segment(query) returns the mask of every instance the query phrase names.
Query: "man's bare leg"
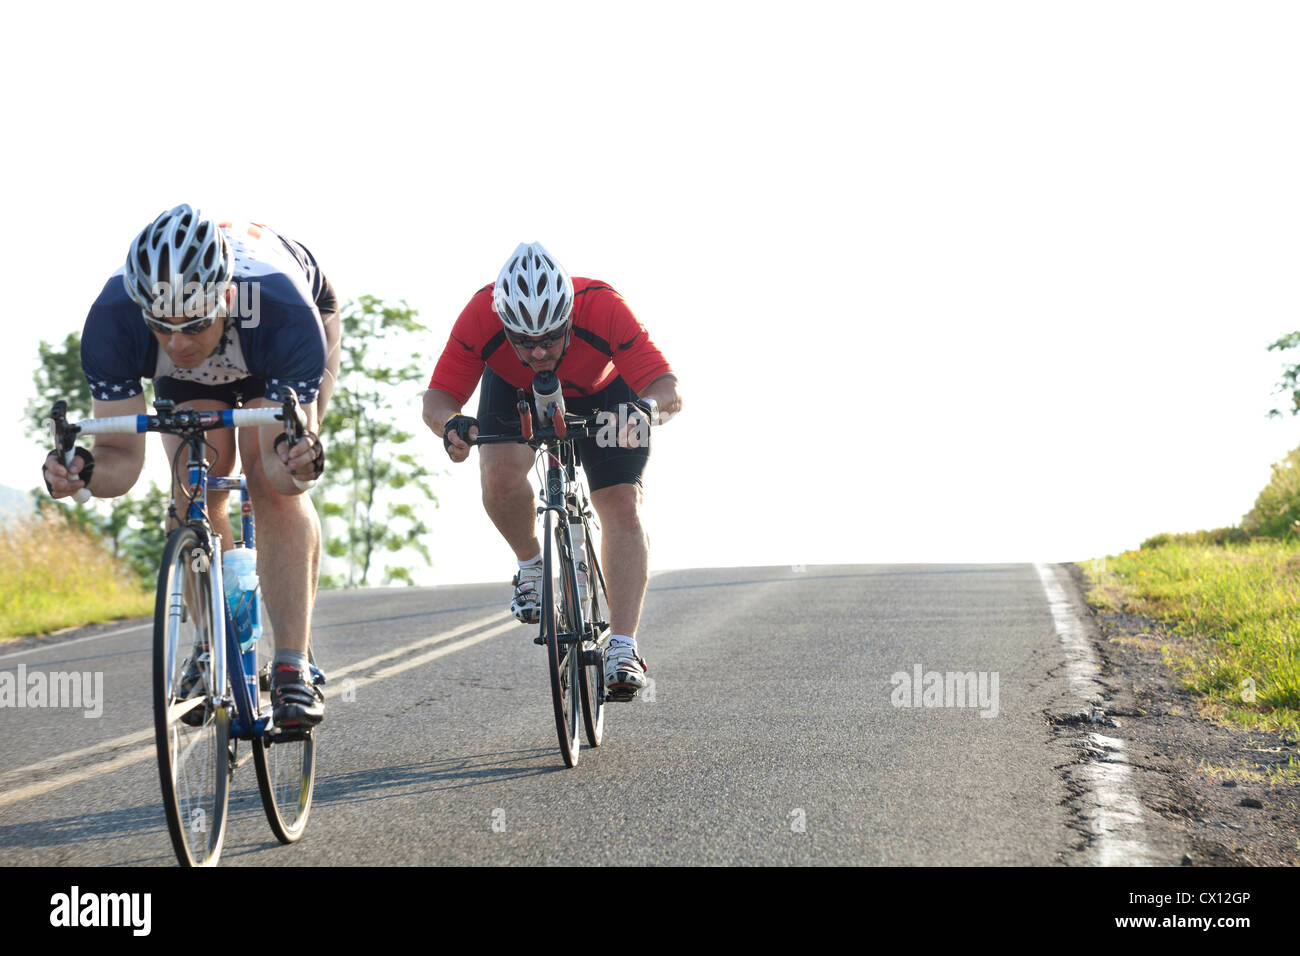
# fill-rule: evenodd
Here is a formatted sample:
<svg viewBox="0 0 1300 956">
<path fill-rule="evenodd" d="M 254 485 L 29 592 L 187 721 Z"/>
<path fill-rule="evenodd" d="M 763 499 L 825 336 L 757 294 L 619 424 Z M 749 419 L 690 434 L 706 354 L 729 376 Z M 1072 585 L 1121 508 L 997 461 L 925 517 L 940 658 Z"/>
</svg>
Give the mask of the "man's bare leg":
<svg viewBox="0 0 1300 956">
<path fill-rule="evenodd" d="M 485 510 L 520 562 L 529 561 L 540 553 L 541 545 L 536 533 L 537 503 L 534 492 L 527 477 L 534 460 L 534 453 L 529 447 L 520 445 L 487 445 L 480 447 L 482 493 Z"/>
<path fill-rule="evenodd" d="M 648 582 L 648 548 L 639 513 L 640 489 L 636 484 L 618 484 L 592 492 L 591 500 L 600 518 L 602 539 L 601 546 L 601 561 L 609 600 L 611 633 L 635 639 Z"/>
<path fill-rule="evenodd" d="M 258 574 L 261 582 L 265 608 L 275 633 L 277 651 L 307 652 L 309 643 L 313 605 L 320 565 L 321 535 L 318 517 L 308 495 L 286 496 L 275 492 L 267 481 L 257 449 L 256 429 L 248 429 L 240 437 L 241 454 L 257 527 Z"/>
</svg>

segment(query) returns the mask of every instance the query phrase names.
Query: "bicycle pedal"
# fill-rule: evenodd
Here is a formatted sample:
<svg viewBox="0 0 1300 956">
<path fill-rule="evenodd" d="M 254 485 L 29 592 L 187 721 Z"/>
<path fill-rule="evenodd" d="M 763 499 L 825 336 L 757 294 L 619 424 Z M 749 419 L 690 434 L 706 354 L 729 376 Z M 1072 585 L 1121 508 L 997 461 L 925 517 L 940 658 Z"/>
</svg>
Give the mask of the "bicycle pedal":
<svg viewBox="0 0 1300 956">
<path fill-rule="evenodd" d="M 606 702 L 624 703 L 629 702 L 636 698 L 638 690 L 633 689 L 624 691 L 608 690 L 605 699 Z"/>
<path fill-rule="evenodd" d="M 544 638 L 540 635 L 533 639 L 533 643 L 541 646 L 545 646 L 546 642 Z"/>
<path fill-rule="evenodd" d="M 270 743 L 284 743 L 307 740 L 311 739 L 314 727 L 292 726 L 288 727 L 274 726 L 272 730 L 265 735 Z"/>
</svg>

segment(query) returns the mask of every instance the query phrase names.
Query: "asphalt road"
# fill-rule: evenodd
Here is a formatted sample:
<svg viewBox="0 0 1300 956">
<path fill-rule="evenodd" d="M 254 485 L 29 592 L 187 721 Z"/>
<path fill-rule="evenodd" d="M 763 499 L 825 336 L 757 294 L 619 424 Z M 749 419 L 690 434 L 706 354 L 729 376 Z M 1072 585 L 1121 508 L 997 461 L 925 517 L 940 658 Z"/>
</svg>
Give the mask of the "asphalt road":
<svg viewBox="0 0 1300 956">
<path fill-rule="evenodd" d="M 1081 834 L 1069 811 L 1061 748 L 1044 716 L 1067 697 L 1062 654 L 1040 578 L 1033 565 L 965 566 L 926 565 L 691 570 L 662 573 L 652 580 L 640 637 L 654 683 L 647 699 L 609 707 L 606 743 L 566 770 L 557 751 L 544 652 L 522 624 L 448 651 L 431 660 L 417 641 L 478 621 L 472 637 L 508 620 L 509 584 L 321 593 L 314 640 L 324 670 L 356 680 L 354 699 L 331 698 L 321 736 L 315 801 L 306 837 L 294 847 L 278 845 L 264 819 L 251 762 L 235 773 L 223 865 L 436 864 L 1055 864 L 1077 851 Z M 0 647 L 0 670 L 103 673 L 102 716 L 87 718 L 80 709 L 0 707 L 0 864 L 170 865 L 174 862 L 159 798 L 148 690 L 151 630 L 146 621 L 127 623 Z M 962 706 L 901 706 L 919 670 L 997 675 L 997 694 Z M 112 636 L 78 639 L 140 625 Z"/>
</svg>

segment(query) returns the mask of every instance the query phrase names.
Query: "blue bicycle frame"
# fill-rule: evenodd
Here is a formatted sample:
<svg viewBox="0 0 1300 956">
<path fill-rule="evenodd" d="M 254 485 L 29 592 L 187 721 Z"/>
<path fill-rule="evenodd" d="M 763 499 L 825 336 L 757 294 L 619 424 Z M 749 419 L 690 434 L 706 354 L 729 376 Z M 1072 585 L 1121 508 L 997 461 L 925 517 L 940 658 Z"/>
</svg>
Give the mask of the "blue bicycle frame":
<svg viewBox="0 0 1300 956">
<path fill-rule="evenodd" d="M 230 729 L 231 736 L 243 739 L 249 739 L 266 734 L 271 717 L 269 713 L 259 713 L 257 650 L 256 643 L 245 652 L 239 645 L 237 631 L 226 600 L 219 537 L 210 535 L 213 553 L 213 602 L 221 602 L 224 638 L 220 643 L 224 652 L 213 657 L 216 687 L 226 686 L 226 655 L 239 662 L 239 679 L 232 682 L 235 706 Z M 202 464 L 189 465 L 190 488 L 201 487 L 202 493 L 194 495 L 187 511 L 187 521 L 209 527 L 206 506 L 206 491 L 239 491 L 241 512 L 241 547 L 255 548 L 255 525 L 245 477 L 208 477 Z M 252 624 L 255 630 L 261 625 L 259 596 L 255 595 L 250 607 Z M 218 618 L 214 605 L 213 621 Z"/>
</svg>

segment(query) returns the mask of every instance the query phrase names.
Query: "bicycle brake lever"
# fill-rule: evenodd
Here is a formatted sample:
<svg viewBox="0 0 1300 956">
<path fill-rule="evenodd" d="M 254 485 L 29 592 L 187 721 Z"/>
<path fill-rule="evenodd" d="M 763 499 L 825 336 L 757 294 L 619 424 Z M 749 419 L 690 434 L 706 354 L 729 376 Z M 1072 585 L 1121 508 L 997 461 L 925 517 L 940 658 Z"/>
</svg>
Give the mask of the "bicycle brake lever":
<svg viewBox="0 0 1300 956">
<path fill-rule="evenodd" d="M 55 448 L 65 467 L 70 467 L 72 460 L 75 456 L 75 437 L 79 430 L 76 426 L 69 426 L 66 417 L 66 401 L 60 400 L 53 405 L 51 413 L 52 426 Z M 77 503 L 83 504 L 91 498 L 92 494 L 88 488 L 82 487 L 72 497 Z"/>
<path fill-rule="evenodd" d="M 516 408 L 520 418 L 520 424 L 522 437 L 526 440 L 531 440 L 533 436 L 533 424 L 531 410 L 527 401 L 521 399 L 517 404 Z"/>
<path fill-rule="evenodd" d="M 306 417 L 299 404 L 295 390 L 289 386 L 282 386 L 280 390 L 282 406 L 281 418 L 285 426 L 285 434 L 291 447 L 301 439 L 306 429 Z M 302 481 L 296 477 L 292 477 L 293 484 L 300 490 L 307 491 L 314 487 L 316 480 Z"/>
</svg>

